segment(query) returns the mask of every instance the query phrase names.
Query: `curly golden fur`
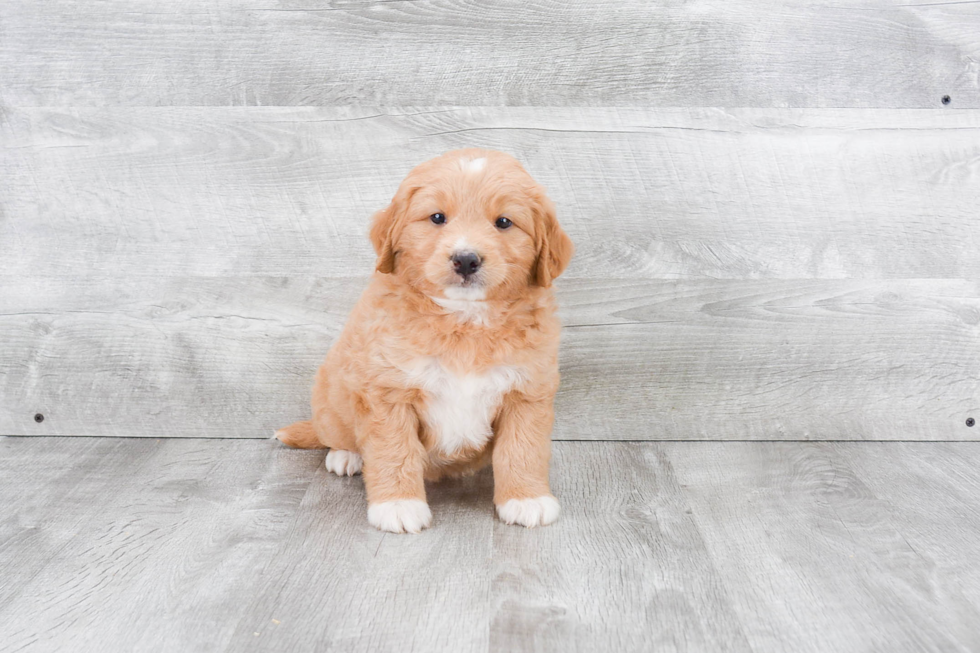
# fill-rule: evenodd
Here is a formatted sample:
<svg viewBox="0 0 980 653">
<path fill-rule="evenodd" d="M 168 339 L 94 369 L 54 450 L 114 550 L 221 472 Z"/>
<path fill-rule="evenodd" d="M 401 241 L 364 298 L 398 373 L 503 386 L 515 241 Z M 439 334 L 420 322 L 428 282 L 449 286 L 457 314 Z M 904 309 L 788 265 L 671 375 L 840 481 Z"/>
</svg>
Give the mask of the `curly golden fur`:
<svg viewBox="0 0 980 653">
<path fill-rule="evenodd" d="M 312 419 L 276 431 L 277 438 L 291 447 L 330 448 L 326 464 L 333 472 L 351 474 L 363 469 L 371 523 L 394 532 L 416 532 L 431 522 L 423 481 L 472 472 L 492 462 L 497 512 L 504 521 L 534 526 L 552 522 L 559 508 L 550 491 L 548 474 L 554 397 L 559 384 L 558 353 L 560 326 L 551 284 L 573 257 L 573 245 L 556 220 L 554 207 L 544 191 L 512 156 L 493 151 L 470 149 L 449 152 L 414 168 L 399 187 L 389 206 L 374 215 L 369 235 L 377 253 L 376 272 L 317 374 L 312 396 Z"/>
</svg>

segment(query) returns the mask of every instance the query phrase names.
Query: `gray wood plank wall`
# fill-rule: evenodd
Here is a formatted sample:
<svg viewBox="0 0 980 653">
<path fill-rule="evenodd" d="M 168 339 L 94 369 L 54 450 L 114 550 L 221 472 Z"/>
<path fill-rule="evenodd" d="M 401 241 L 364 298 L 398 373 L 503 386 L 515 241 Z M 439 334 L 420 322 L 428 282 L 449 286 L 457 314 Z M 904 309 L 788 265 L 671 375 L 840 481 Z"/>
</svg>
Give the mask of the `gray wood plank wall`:
<svg viewBox="0 0 980 653">
<path fill-rule="evenodd" d="M 861 107 L 934 107 L 946 93 L 961 107 L 980 107 L 980 15 L 970 3 L 891 0 L 785 0 L 772 2 L 605 0 L 467 2 L 456 0 L 237 0 L 233 2 L 183 3 L 160 0 L 98 2 L 8 0 L 0 5 L 0 62 L 4 71 L 3 103 L 17 106 L 310 105 L 643 106 Z"/>
<path fill-rule="evenodd" d="M 556 439 L 972 439 L 965 418 L 980 415 L 980 27 L 980 5 L 812 4 L 589 2 L 474 5 L 448 2 L 215 3 L 192 10 L 167 3 L 29 3 L 0 3 L 0 434 L 265 437 L 271 429 L 304 416 L 311 376 L 372 270 L 367 217 L 385 204 L 410 166 L 450 148 L 481 145 L 513 152 L 549 189 L 579 253 L 559 286 L 565 326 Z"/>
</svg>

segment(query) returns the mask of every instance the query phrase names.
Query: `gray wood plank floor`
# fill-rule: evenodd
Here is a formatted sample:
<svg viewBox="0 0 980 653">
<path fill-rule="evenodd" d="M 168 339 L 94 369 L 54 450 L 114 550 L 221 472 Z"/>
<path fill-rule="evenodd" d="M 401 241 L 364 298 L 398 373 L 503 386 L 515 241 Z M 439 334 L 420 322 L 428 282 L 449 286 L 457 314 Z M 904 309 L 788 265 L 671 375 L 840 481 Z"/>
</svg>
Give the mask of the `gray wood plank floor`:
<svg viewBox="0 0 980 653">
<path fill-rule="evenodd" d="M 491 507 L 492 478 L 487 473 L 429 488 L 436 524 L 420 537 L 383 535 L 366 525 L 362 480 L 329 476 L 322 467 L 323 452 L 290 450 L 271 443 L 242 440 L 6 438 L 0 444 L 0 651 L 119 650 L 192 651 L 318 650 L 535 651 L 980 651 L 980 443 L 694 443 L 556 443 L 552 479 L 564 513 L 555 526 L 531 531 L 495 521 Z"/>
</svg>

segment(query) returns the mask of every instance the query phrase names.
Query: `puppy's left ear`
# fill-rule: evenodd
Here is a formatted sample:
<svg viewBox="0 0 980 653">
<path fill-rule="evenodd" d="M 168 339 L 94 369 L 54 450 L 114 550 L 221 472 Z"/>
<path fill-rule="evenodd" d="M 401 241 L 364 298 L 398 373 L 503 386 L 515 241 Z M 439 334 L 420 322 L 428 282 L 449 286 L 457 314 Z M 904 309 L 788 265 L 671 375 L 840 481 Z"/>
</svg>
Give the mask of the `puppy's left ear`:
<svg viewBox="0 0 980 653">
<path fill-rule="evenodd" d="M 533 273 L 533 280 L 536 285 L 543 287 L 550 287 L 552 281 L 562 273 L 569 263 L 574 253 L 574 246 L 571 240 L 558 223 L 554 206 L 550 199 L 542 194 L 538 199 L 538 218 L 536 243 L 538 248 L 538 256 Z"/>
</svg>

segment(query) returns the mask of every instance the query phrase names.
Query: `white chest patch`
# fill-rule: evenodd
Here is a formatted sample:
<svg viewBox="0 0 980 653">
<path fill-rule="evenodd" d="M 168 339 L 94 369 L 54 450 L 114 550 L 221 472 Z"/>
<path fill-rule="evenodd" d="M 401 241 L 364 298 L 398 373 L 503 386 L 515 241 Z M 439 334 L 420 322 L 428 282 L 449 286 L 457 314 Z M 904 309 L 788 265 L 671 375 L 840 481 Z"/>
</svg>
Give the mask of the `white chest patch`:
<svg viewBox="0 0 980 653">
<path fill-rule="evenodd" d="M 417 365 L 406 371 L 412 385 L 424 391 L 426 399 L 426 407 L 423 417 L 426 427 L 434 433 L 441 451 L 448 454 L 453 454 L 465 448 L 479 448 L 486 444 L 492 434 L 492 421 L 504 395 L 525 378 L 519 367 L 499 366 L 480 374 L 457 375 L 445 369 L 436 358 L 419 360 Z"/>
</svg>

